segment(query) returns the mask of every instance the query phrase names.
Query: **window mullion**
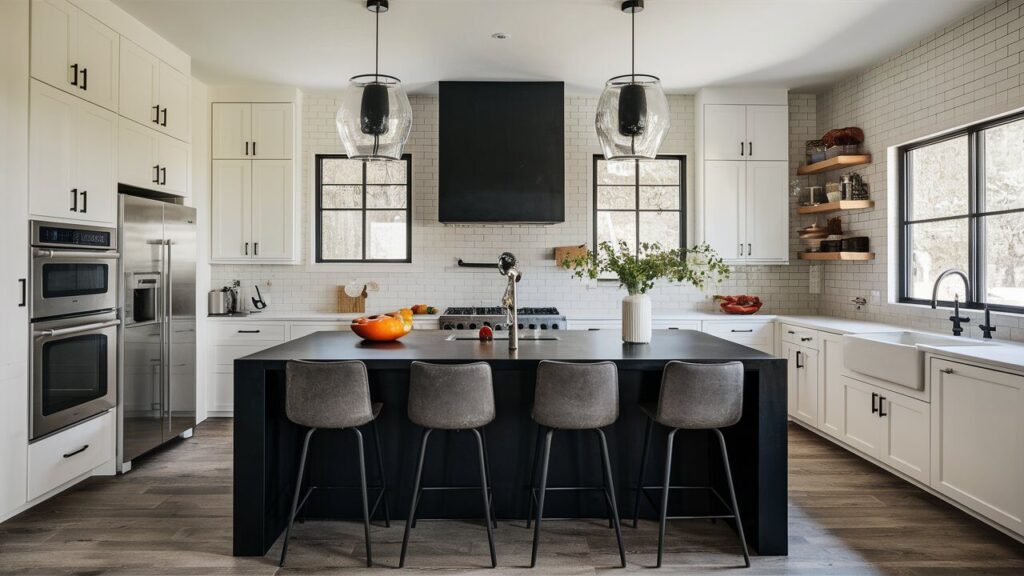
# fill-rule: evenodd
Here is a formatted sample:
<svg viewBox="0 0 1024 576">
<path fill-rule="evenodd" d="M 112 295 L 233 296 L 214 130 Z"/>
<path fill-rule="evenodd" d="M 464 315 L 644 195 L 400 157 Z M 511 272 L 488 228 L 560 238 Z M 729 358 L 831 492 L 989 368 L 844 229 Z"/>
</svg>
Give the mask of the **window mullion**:
<svg viewBox="0 0 1024 576">
<path fill-rule="evenodd" d="M 968 235 L 968 274 L 971 279 L 972 289 L 971 293 L 967 295 L 967 306 L 975 305 L 983 300 L 980 296 L 983 291 L 980 287 L 983 280 L 981 276 L 983 243 L 979 236 L 979 227 L 978 214 L 983 186 L 982 182 L 983 172 L 979 159 L 983 156 L 983 145 L 980 141 L 979 131 L 975 130 L 969 133 L 968 158 L 969 162 Z"/>
</svg>

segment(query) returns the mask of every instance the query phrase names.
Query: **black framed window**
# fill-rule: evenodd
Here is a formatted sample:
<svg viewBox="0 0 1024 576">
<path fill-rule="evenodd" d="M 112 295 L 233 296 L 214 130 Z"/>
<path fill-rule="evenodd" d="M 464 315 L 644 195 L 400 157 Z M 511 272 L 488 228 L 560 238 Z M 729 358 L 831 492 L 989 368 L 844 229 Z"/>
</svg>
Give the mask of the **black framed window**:
<svg viewBox="0 0 1024 576">
<path fill-rule="evenodd" d="M 936 278 L 945 270 L 953 268 L 965 271 L 971 279 L 971 291 L 967 295 L 961 281 L 953 277 L 945 280 L 938 291 L 939 301 L 950 306 L 955 294 L 968 308 L 980 308 L 987 304 L 994 310 L 1024 313 L 1024 152 L 1024 113 L 975 125 L 953 133 L 904 147 L 900 152 L 901 185 L 900 208 L 900 302 L 929 304 Z"/>
<path fill-rule="evenodd" d="M 386 161 L 369 161 L 350 159 L 343 155 L 323 155 L 315 156 L 316 208 L 316 263 L 373 262 L 411 262 L 411 192 L 412 162 L 410 154 L 404 155 L 402 160 Z"/>
<path fill-rule="evenodd" d="M 667 249 L 684 248 L 686 235 L 685 221 L 685 156 L 660 156 L 652 160 L 605 160 L 601 155 L 594 155 L 594 225 L 593 242 L 595 247 L 606 241 L 615 245 L 624 240 L 634 253 L 640 243 L 656 243 Z"/>
</svg>

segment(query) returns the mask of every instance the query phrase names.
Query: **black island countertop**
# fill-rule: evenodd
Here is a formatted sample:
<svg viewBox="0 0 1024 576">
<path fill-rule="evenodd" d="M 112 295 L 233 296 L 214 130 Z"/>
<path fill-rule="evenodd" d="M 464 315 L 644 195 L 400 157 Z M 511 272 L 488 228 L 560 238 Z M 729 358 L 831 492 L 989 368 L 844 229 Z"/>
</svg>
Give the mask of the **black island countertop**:
<svg viewBox="0 0 1024 576">
<path fill-rule="evenodd" d="M 786 360 L 694 330 L 656 330 L 651 344 L 624 344 L 617 330 L 543 332 L 556 340 L 520 340 L 518 351 L 509 351 L 507 340 L 481 342 L 459 332 L 465 339 L 451 340 L 452 332 L 422 330 L 390 343 L 364 342 L 349 331 L 319 332 L 235 360 L 234 547 L 235 555 L 262 555 L 272 546 L 285 527 L 303 433 L 284 416 L 284 371 L 287 360 L 362 360 L 368 368 L 373 399 L 385 404 L 379 420 L 392 515 L 403 520 L 408 509 L 419 431 L 405 416 L 409 365 L 414 361 L 451 363 L 485 361 L 492 365 L 498 417 L 486 429 L 492 459 L 496 515 L 500 519 L 522 519 L 526 515 L 528 478 L 537 429 L 529 417 L 537 363 L 542 360 L 615 362 L 619 368 L 620 420 L 607 429 L 621 515 L 630 517 L 644 427 L 638 402 L 656 400 L 663 366 L 670 360 L 705 362 L 742 361 L 745 369 L 744 412 L 739 424 L 725 430 L 743 521 L 751 546 L 762 555 L 787 554 L 786 413 Z M 720 458 L 703 431 L 695 431 L 678 438 L 674 483 L 721 485 Z M 355 446 L 350 434 L 324 434 L 331 438 L 311 447 L 311 459 L 325 463 L 311 470 L 312 482 L 327 485 L 353 484 Z M 600 462 L 590 437 L 566 434 L 564 458 L 552 462 L 550 485 L 589 484 L 600 477 Z M 473 484 L 475 456 L 468 441 L 452 434 L 443 455 L 427 462 L 423 481 Z M 480 517 L 478 497 L 445 493 L 422 500 L 419 518 Z M 303 512 L 307 517 L 358 518 L 361 513 L 355 494 L 316 491 Z M 604 517 L 604 499 L 595 496 L 553 497 L 544 514 L 558 517 Z M 645 475 L 649 484 L 659 477 L 665 434 L 654 434 Z M 677 513 L 692 513 L 692 499 L 673 496 L 670 506 Z M 650 518 L 656 512 L 642 502 L 640 515 Z"/>
</svg>

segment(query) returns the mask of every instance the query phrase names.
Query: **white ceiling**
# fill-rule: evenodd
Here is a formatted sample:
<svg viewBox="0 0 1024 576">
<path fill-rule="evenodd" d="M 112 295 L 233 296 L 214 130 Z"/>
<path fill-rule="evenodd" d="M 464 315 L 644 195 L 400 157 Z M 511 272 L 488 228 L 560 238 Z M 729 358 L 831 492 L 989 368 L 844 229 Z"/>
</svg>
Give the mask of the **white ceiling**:
<svg viewBox="0 0 1024 576">
<path fill-rule="evenodd" d="M 986 4 L 989 0 L 647 0 L 647 9 L 636 17 L 637 71 L 661 76 L 667 91 L 691 92 L 702 86 L 756 83 L 796 89 L 817 87 L 878 61 Z M 619 11 L 619 0 L 391 0 L 391 11 L 381 17 L 381 72 L 399 76 L 412 92 L 433 92 L 438 80 L 565 80 L 568 93 L 597 93 L 609 77 L 629 71 L 629 17 Z M 335 89 L 345 86 L 350 76 L 373 71 L 373 15 L 365 9 L 365 0 L 113 0 L 117 4 L 193 57 L 193 74 L 211 84 L 261 82 L 313 89 Z M 511 35 L 503 42 L 490 38 L 497 31 Z"/>
</svg>

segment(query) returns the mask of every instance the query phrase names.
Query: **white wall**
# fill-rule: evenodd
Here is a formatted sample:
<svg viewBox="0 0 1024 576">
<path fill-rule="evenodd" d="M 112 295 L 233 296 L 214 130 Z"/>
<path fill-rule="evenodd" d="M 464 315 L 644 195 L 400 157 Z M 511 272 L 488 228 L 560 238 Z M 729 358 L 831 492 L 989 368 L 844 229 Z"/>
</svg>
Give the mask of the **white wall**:
<svg viewBox="0 0 1024 576">
<path fill-rule="evenodd" d="M 492 271 L 469 271 L 456 267 L 456 260 L 492 262 L 502 251 L 512 250 L 523 264 L 524 276 L 520 289 L 520 302 L 525 306 L 553 305 L 569 315 L 618 315 L 623 291 L 612 285 L 587 288 L 553 263 L 553 247 L 587 242 L 591 239 L 592 156 L 600 151 L 594 127 L 597 97 L 566 97 L 566 222 L 548 226 L 444 226 L 437 221 L 437 161 L 438 99 L 430 96 L 411 97 L 414 117 L 413 131 L 406 149 L 413 156 L 413 264 L 400 265 L 313 265 L 308 263 L 312 244 L 313 162 L 316 153 L 343 153 L 333 120 L 340 102 L 339 94 L 304 94 L 302 125 L 301 245 L 304 264 L 296 266 L 213 265 L 212 286 L 222 286 L 237 278 L 250 290 L 253 283 L 271 282 L 269 298 L 272 311 L 335 311 L 337 286 L 351 280 L 380 282 L 381 292 L 369 295 L 368 310 L 379 311 L 420 302 L 443 307 L 453 305 L 497 305 L 504 283 Z M 816 299 L 807 294 L 806 265 L 737 268 L 730 281 L 702 292 L 685 286 L 657 286 L 652 293 L 655 311 L 663 313 L 697 309 L 712 310 L 709 294 L 755 293 L 767 300 L 766 312 L 806 312 L 816 307 Z M 669 96 L 673 127 L 662 149 L 665 154 L 687 154 L 687 190 L 693 198 L 694 104 L 692 96 Z M 800 147 L 807 138 L 802 132 L 813 132 L 813 94 L 797 98 L 798 112 L 792 116 L 798 127 Z"/>
<path fill-rule="evenodd" d="M 950 329 L 949 310 L 934 311 L 926 307 L 886 303 L 890 280 L 894 278 L 896 253 L 887 249 L 895 190 L 889 190 L 889 171 L 895 169 L 886 153 L 892 147 L 994 116 L 1024 108 L 1024 0 L 997 1 L 950 25 L 888 59 L 829 87 L 817 100 L 818 133 L 834 127 L 860 126 L 866 134 L 865 148 L 873 154 L 873 164 L 857 169 L 869 184 L 875 209 L 844 217 L 844 226 L 849 232 L 868 236 L 878 258 L 868 263 L 832 263 L 823 265 L 825 285 L 819 309 L 822 314 L 869 319 L 945 332 Z M 993 315 L 993 322 L 999 327 L 995 337 L 1024 341 L 1024 318 L 1011 315 Z M 882 303 L 857 312 L 849 301 L 857 296 L 868 297 L 871 290 L 879 291 Z M 970 334 L 977 337 L 981 314 L 971 313 Z"/>
</svg>

